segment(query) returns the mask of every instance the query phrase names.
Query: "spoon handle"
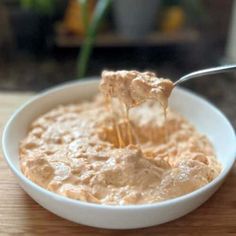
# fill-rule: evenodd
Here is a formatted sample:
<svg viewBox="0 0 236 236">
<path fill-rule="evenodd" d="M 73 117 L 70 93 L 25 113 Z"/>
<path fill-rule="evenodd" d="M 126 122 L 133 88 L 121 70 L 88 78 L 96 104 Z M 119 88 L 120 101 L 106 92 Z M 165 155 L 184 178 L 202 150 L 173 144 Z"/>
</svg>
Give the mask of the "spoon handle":
<svg viewBox="0 0 236 236">
<path fill-rule="evenodd" d="M 228 72 L 233 70 L 236 69 L 236 65 L 226 65 L 222 66 L 211 68 L 200 70 L 190 73 L 182 77 L 173 84 L 176 85 L 177 85 L 190 79 L 203 76 L 205 75 L 209 75 L 219 73 Z"/>
</svg>

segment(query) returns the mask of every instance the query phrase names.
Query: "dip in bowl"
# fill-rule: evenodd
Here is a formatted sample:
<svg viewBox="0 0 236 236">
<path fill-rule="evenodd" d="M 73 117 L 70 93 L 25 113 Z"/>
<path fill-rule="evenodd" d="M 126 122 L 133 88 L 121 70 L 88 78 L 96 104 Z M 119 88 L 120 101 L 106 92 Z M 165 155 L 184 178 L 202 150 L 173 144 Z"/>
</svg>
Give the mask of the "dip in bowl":
<svg viewBox="0 0 236 236">
<path fill-rule="evenodd" d="M 120 206 L 118 205 L 100 205 L 67 198 L 49 191 L 37 185 L 24 176 L 20 169 L 19 160 L 19 144 L 25 137 L 28 131 L 29 126 L 36 118 L 59 105 L 72 103 L 78 101 L 83 101 L 89 99 L 98 92 L 99 80 L 90 80 L 88 81 L 74 82 L 57 87 L 41 94 L 27 103 L 12 116 L 5 128 L 3 136 L 3 150 L 5 158 L 11 169 L 18 179 L 20 184 L 27 193 L 40 204 L 49 210 L 62 217 L 75 222 L 92 226 L 106 228 L 124 229 L 145 227 L 160 224 L 174 219 L 186 214 L 196 208 L 209 198 L 218 188 L 230 170 L 235 160 L 235 136 L 233 128 L 221 112 L 220 112 L 205 100 L 185 90 L 179 88 L 175 88 L 170 98 L 170 108 L 177 111 L 195 126 L 197 130 L 208 137 L 213 145 L 218 159 L 222 166 L 220 174 L 208 184 L 197 190 L 188 194 L 172 199 L 156 203 L 148 204 Z"/>
</svg>

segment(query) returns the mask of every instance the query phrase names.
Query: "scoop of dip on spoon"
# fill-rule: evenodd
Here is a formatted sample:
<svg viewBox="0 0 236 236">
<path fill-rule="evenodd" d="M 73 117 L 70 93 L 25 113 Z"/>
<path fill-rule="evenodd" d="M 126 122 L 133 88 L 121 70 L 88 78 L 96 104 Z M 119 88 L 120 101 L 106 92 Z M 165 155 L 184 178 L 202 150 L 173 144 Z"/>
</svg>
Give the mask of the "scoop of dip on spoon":
<svg viewBox="0 0 236 236">
<path fill-rule="evenodd" d="M 193 72 L 183 76 L 175 82 L 170 81 L 172 80 L 162 78 L 158 78 L 155 73 L 151 72 L 144 72 L 142 73 L 134 70 L 128 71 L 124 70 L 118 71 L 103 71 L 102 75 L 102 79 L 100 85 L 100 89 L 103 94 L 108 98 L 117 97 L 120 101 L 124 103 L 128 109 L 132 107 L 136 106 L 142 103 L 148 99 L 153 99 L 158 101 L 165 111 L 168 105 L 168 99 L 174 87 L 184 82 L 194 78 L 198 78 L 207 75 L 215 74 L 219 73 L 228 72 L 236 69 L 236 65 L 225 65 L 222 66 L 200 70 Z"/>
<path fill-rule="evenodd" d="M 103 94 L 108 98 L 116 97 L 125 104 L 128 109 L 138 105 L 144 102 L 148 99 L 152 99 L 157 100 L 164 109 L 166 109 L 168 104 L 168 99 L 174 86 L 173 82 L 171 80 L 162 78 L 158 78 L 155 73 L 151 72 L 143 72 L 143 73 L 133 70 L 129 71 L 123 70 L 121 71 L 103 71 L 102 75 L 102 79 L 100 85 L 100 89 Z"/>
</svg>

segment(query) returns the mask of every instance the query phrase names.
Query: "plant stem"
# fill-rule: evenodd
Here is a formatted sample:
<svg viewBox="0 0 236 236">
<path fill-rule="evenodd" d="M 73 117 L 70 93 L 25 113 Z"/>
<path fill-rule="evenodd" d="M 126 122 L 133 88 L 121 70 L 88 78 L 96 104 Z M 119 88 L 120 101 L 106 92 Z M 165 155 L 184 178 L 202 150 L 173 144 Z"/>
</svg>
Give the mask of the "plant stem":
<svg viewBox="0 0 236 236">
<path fill-rule="evenodd" d="M 80 5 L 81 9 L 82 17 L 84 28 L 85 29 L 87 30 L 89 25 L 89 19 L 88 14 L 89 16 L 88 10 L 89 12 L 88 7 L 88 0 L 79 0 Z"/>
<path fill-rule="evenodd" d="M 107 10 L 111 3 L 111 0 L 99 0 L 96 6 L 91 23 L 88 26 L 86 30 L 86 36 L 83 43 L 79 54 L 77 68 L 77 72 L 78 78 L 84 77 L 86 73 L 88 65 L 88 63 L 97 34 L 97 30 Z"/>
<path fill-rule="evenodd" d="M 95 37 L 91 38 L 87 37 L 86 38 L 81 48 L 81 50 L 79 54 L 78 63 L 78 78 L 81 78 L 85 76 L 87 70 L 88 64 L 88 63 L 92 50 L 95 39 Z"/>
</svg>

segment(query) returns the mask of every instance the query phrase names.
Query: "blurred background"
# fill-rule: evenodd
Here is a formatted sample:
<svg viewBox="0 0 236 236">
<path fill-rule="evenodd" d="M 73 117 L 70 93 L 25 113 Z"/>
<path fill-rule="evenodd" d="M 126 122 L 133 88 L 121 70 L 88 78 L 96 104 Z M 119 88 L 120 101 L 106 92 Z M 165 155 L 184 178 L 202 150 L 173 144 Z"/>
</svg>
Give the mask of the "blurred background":
<svg viewBox="0 0 236 236">
<path fill-rule="evenodd" d="M 104 68 L 113 70 L 124 69 L 151 70 L 157 72 L 158 76 L 167 77 L 173 80 L 184 74 L 195 70 L 227 63 L 236 63 L 236 5 L 233 0 L 114 0 L 4 0 L 0 0 L 0 91 L 38 91 L 66 81 L 74 80 L 86 76 L 99 75 Z M 220 107 L 231 119 L 236 127 L 236 82 L 235 73 L 213 76 L 211 81 L 205 78 L 186 83 L 186 86 L 203 95 Z"/>
</svg>

